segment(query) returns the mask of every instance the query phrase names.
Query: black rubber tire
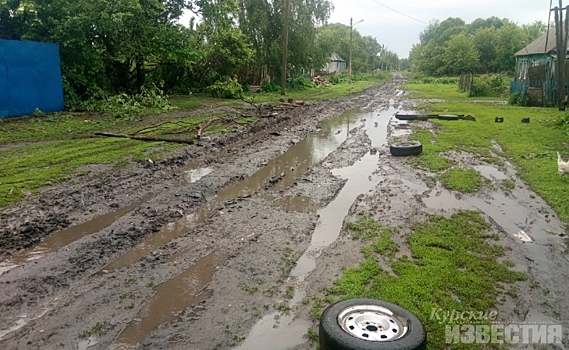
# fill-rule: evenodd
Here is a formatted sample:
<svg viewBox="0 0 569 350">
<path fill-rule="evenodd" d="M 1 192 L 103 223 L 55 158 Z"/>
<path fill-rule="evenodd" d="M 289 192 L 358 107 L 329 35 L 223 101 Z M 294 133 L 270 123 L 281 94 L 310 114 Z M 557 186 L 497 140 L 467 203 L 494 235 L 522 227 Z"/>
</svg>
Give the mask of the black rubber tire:
<svg viewBox="0 0 569 350">
<path fill-rule="evenodd" d="M 397 305 L 381 300 L 361 298 L 363 299 L 350 299 L 338 302 L 331 305 L 325 309 L 320 318 L 319 333 L 319 340 L 321 350 L 420 350 L 426 349 L 427 337 L 426 331 L 418 318 L 409 311 Z M 343 330 L 339 324 L 337 319 L 339 314 L 348 307 L 356 306 L 359 305 L 374 305 L 386 308 L 397 314 L 400 318 L 406 321 L 408 328 L 407 333 L 400 338 L 390 341 L 378 342 L 368 341 L 354 337 Z"/>
<path fill-rule="evenodd" d="M 421 155 L 423 147 L 421 143 L 417 141 L 407 141 L 403 142 L 400 142 L 390 145 L 390 152 L 392 156 L 400 156 Z"/>
<path fill-rule="evenodd" d="M 395 117 L 396 119 L 401 120 L 415 120 L 419 117 L 416 115 L 412 115 L 396 114 Z"/>
<path fill-rule="evenodd" d="M 440 120 L 459 120 L 459 116 L 457 115 L 439 115 L 438 118 Z"/>
</svg>

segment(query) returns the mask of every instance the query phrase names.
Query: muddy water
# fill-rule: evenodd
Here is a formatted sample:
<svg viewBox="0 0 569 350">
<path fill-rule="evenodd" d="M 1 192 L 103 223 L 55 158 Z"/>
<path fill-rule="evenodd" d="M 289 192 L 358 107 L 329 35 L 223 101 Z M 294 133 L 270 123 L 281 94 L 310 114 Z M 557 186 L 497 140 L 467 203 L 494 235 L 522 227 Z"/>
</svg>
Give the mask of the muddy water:
<svg viewBox="0 0 569 350">
<path fill-rule="evenodd" d="M 249 177 L 218 192 L 214 198 L 196 212 L 186 216 L 173 223 L 167 225 L 157 233 L 150 236 L 141 243 L 100 270 L 109 272 L 133 264 L 143 257 L 172 240 L 189 232 L 205 221 L 219 208 L 226 202 L 236 198 L 251 195 L 262 189 L 269 179 L 282 176 L 279 182 L 274 185 L 273 189 L 283 189 L 291 185 L 313 165 L 319 162 L 336 149 L 347 139 L 350 126 L 354 127 L 355 116 L 359 116 L 356 111 L 351 111 L 338 117 L 323 121 L 321 130 L 308 136 L 291 147 L 284 153 L 270 161 L 261 169 Z"/>
<path fill-rule="evenodd" d="M 317 212 L 320 216 L 309 246 L 297 262 L 295 267 L 291 272 L 291 277 L 296 278 L 294 298 L 289 303 L 290 308 L 296 305 L 305 297 L 305 278 L 316 268 L 316 260 L 325 248 L 334 242 L 338 237 L 349 209 L 360 194 L 366 194 L 379 184 L 383 177 L 374 174 L 378 168 L 378 155 L 371 152 L 365 154 L 362 158 L 351 166 L 332 170 L 333 174 L 347 181 L 337 197 L 323 209 Z M 277 311 L 264 317 L 256 323 L 242 345 L 236 348 L 240 350 L 262 350 L 267 349 L 282 350 L 289 349 L 304 342 L 303 337 L 310 322 L 306 320 L 295 318 L 293 314 L 280 319 Z M 363 121 L 365 130 L 372 143 L 372 147 L 376 149 L 386 144 L 389 126 L 393 127 L 397 123 L 392 116 L 397 109 L 393 105 L 393 101 L 390 101 L 390 108 L 384 111 L 377 111 L 355 115 L 353 121 Z M 278 317 L 278 324 L 274 323 Z"/>
<path fill-rule="evenodd" d="M 114 222 L 131 211 L 138 206 L 152 198 L 153 194 L 148 194 L 143 197 L 134 203 L 118 210 L 98 217 L 78 225 L 72 226 L 47 237 L 42 242 L 31 248 L 18 253 L 0 264 L 0 275 L 6 271 L 30 261 L 38 259 L 86 236 L 97 232 L 109 226 Z"/>
<path fill-rule="evenodd" d="M 163 323 L 171 321 L 176 317 L 176 314 L 185 310 L 189 307 L 206 299 L 211 296 L 211 291 L 206 290 L 208 284 L 211 280 L 218 266 L 225 262 L 226 257 L 222 255 L 210 254 L 198 260 L 195 265 L 185 271 L 176 277 L 163 283 L 156 288 L 156 293 L 152 299 L 140 311 L 137 317 L 138 321 L 133 321 L 122 330 L 114 344 L 110 348 L 114 350 L 123 349 L 131 349 L 135 348 L 137 344 L 142 342 L 156 327 Z"/>
</svg>

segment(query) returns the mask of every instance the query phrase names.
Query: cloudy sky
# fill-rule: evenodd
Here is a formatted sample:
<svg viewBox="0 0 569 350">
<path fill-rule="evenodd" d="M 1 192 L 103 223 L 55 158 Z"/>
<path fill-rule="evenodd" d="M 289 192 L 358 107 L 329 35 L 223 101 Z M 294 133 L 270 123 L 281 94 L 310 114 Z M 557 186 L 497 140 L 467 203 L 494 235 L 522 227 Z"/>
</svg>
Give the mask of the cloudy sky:
<svg viewBox="0 0 569 350">
<path fill-rule="evenodd" d="M 423 31 L 431 20 L 436 19 L 441 21 L 450 17 L 458 17 L 469 23 L 478 18 L 486 18 L 494 16 L 500 18 L 506 18 L 519 24 L 528 24 L 540 19 L 546 24 L 548 20 L 550 0 L 401 0 L 397 1 L 389 0 L 330 0 L 335 4 L 335 9 L 330 19 L 330 23 L 342 23 L 348 25 L 352 16 L 354 23 L 362 19 L 365 20 L 354 27 L 363 35 L 369 35 L 376 38 L 380 44 L 384 44 L 388 49 L 397 53 L 400 58 L 406 58 L 413 44 L 419 42 L 419 33 Z M 555 0 L 553 7 L 559 1 Z"/>
<path fill-rule="evenodd" d="M 494 16 L 500 18 L 506 18 L 518 24 L 528 24 L 540 19 L 546 24 L 548 20 L 550 0 L 397 0 L 330 0 L 335 8 L 329 21 L 331 23 L 341 23 L 349 25 L 351 16 L 355 23 L 363 19 L 363 22 L 357 24 L 354 28 L 364 35 L 368 35 L 376 38 L 380 44 L 384 44 L 389 50 L 397 53 L 400 58 L 406 58 L 413 44 L 419 42 L 419 34 L 427 27 L 429 22 L 434 19 L 443 20 L 450 17 L 458 17 L 469 23 L 478 18 L 486 18 Z M 180 22 L 187 25 L 192 13 L 187 13 Z M 558 4 L 558 0 L 554 0 L 553 5 Z"/>
</svg>

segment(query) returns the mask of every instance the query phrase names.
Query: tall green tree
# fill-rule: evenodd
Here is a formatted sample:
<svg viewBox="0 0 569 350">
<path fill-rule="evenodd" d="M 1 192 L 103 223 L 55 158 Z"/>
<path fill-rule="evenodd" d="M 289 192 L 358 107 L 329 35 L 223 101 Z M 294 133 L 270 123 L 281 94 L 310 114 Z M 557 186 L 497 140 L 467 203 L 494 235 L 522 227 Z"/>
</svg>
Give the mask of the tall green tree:
<svg viewBox="0 0 569 350">
<path fill-rule="evenodd" d="M 284 20 L 284 9 L 285 1 L 279 0 L 237 0 L 239 8 L 238 19 L 239 27 L 247 36 L 255 49 L 255 65 L 267 65 L 273 77 L 280 77 L 281 68 Z M 316 68 L 323 62 L 322 52 L 316 48 L 317 27 L 326 23 L 333 9 L 332 3 L 328 0 L 291 0 L 289 22 L 288 55 L 287 59 L 289 68 L 297 70 Z"/>
</svg>

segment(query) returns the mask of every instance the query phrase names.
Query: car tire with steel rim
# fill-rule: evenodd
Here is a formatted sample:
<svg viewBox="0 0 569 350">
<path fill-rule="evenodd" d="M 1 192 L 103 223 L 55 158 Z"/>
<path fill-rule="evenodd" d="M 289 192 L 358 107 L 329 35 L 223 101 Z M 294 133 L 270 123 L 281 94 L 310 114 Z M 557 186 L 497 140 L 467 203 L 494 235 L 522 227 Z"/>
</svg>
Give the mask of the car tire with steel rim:
<svg viewBox="0 0 569 350">
<path fill-rule="evenodd" d="M 426 349 L 426 331 L 418 318 L 409 311 L 397 305 L 385 301 L 363 298 L 361 299 L 350 299 L 334 303 L 324 310 L 320 318 L 319 337 L 321 350 L 407 350 Z"/>
<path fill-rule="evenodd" d="M 392 156 L 399 156 L 420 155 L 422 152 L 422 144 L 417 141 L 403 141 L 405 142 L 400 142 L 390 145 L 390 152 Z"/>
</svg>

